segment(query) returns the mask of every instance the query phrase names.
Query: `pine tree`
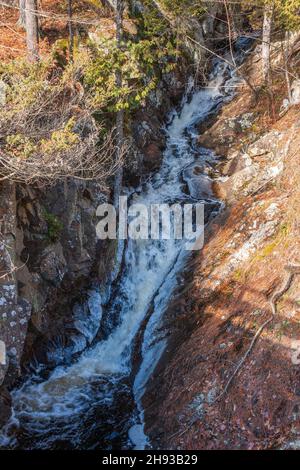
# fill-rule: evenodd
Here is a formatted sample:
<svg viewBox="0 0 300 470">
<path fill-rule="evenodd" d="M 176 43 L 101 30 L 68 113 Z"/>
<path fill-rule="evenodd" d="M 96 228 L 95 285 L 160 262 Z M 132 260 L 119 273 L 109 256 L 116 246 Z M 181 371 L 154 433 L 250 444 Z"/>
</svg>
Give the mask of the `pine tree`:
<svg viewBox="0 0 300 470">
<path fill-rule="evenodd" d="M 125 5 L 123 0 L 116 0 L 115 11 L 116 33 L 116 39 L 117 47 L 120 51 L 122 47 L 123 35 L 123 18 Z M 117 143 L 116 158 L 119 163 L 122 155 L 124 139 L 124 110 L 121 105 L 120 108 L 117 112 L 116 125 L 117 139 Z M 116 174 L 115 180 L 114 191 L 114 201 L 115 207 L 118 207 L 119 197 L 121 192 L 123 176 L 123 171 L 121 165 Z M 122 73 L 121 69 L 116 69 L 116 85 L 120 92 L 123 84 Z"/>
</svg>

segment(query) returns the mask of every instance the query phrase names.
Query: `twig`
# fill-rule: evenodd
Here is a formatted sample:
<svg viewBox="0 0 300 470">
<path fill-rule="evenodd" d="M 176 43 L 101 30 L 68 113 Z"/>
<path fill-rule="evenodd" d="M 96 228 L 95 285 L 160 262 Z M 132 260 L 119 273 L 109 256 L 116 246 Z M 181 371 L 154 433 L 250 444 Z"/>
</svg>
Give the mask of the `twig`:
<svg viewBox="0 0 300 470">
<path fill-rule="evenodd" d="M 184 434 L 191 429 L 191 427 L 196 423 L 194 422 L 193 422 L 182 431 L 180 430 L 170 436 L 170 440 L 175 437 L 180 437 Z"/>
<path fill-rule="evenodd" d="M 215 52 L 211 49 L 207 47 L 195 40 L 191 37 L 187 35 L 186 38 L 195 44 L 201 49 L 202 49 L 216 57 L 231 67 L 240 77 L 248 86 L 255 95 L 257 94 L 257 91 L 254 86 L 250 83 L 249 79 L 242 74 L 241 69 L 242 68 L 244 64 L 242 64 L 238 67 L 224 57 Z"/>
</svg>

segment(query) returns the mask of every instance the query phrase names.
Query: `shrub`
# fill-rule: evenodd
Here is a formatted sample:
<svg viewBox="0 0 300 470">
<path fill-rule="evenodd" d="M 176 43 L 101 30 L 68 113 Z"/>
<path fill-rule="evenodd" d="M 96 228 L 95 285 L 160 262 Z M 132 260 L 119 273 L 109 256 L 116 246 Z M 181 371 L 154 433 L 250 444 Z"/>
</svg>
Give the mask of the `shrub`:
<svg viewBox="0 0 300 470">
<path fill-rule="evenodd" d="M 48 227 L 47 237 L 50 241 L 54 243 L 59 239 L 63 226 L 62 222 L 53 214 L 45 210 L 44 211 L 44 218 L 47 223 Z"/>
</svg>

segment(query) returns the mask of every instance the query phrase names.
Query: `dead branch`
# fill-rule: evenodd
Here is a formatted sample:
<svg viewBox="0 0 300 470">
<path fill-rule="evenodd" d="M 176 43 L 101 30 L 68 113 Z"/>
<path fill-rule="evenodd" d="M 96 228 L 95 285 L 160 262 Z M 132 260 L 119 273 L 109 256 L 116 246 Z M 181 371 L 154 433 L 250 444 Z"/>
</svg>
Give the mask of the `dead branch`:
<svg viewBox="0 0 300 470">
<path fill-rule="evenodd" d="M 82 180 L 100 180 L 104 182 L 109 177 L 116 173 L 122 165 L 128 146 L 125 141 L 116 161 L 115 155 L 116 141 L 117 136 L 114 128 L 108 132 L 103 130 L 102 125 L 93 118 L 93 110 L 90 104 L 91 99 L 83 90 L 79 83 L 71 81 L 67 84 L 48 84 L 46 91 L 41 90 L 29 106 L 24 106 L 19 110 L 8 103 L 5 108 L 5 112 L 0 117 L 0 181 L 8 180 L 19 183 L 32 184 L 38 183 L 48 185 L 69 177 Z M 33 145 L 33 150 L 26 156 L 22 150 L 17 153 L 14 145 L 11 150 L 7 140 L 8 136 L 21 136 Z M 51 140 L 54 134 L 64 130 L 69 121 L 72 120 L 72 127 L 71 131 L 75 141 L 68 145 L 62 145 L 57 136 L 55 141 L 58 147 L 51 147 Z M 43 143 L 50 143 L 50 148 L 43 148 Z"/>
<path fill-rule="evenodd" d="M 78 145 L 63 153 L 51 154 L 35 154 L 25 159 L 22 159 L 4 152 L 0 150 L 0 181 L 7 180 L 13 181 L 18 183 L 33 184 L 38 182 L 46 185 L 51 184 L 69 177 L 82 180 L 104 180 L 113 175 L 122 163 L 125 150 L 123 147 L 123 153 L 118 161 L 113 161 L 115 139 L 112 131 L 102 145 L 98 146 L 97 140 L 93 137 L 86 139 Z"/>
</svg>

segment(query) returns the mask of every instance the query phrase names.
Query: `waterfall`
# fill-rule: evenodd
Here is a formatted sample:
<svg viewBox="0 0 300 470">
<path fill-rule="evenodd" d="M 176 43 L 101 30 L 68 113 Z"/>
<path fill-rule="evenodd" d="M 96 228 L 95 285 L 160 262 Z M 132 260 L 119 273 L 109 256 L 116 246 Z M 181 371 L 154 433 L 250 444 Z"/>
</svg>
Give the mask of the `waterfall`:
<svg viewBox="0 0 300 470">
<path fill-rule="evenodd" d="M 186 251 L 182 240 L 128 240 L 124 254 L 124 260 L 107 316 L 111 313 L 118 320 L 112 326 L 109 336 L 86 349 L 74 364 L 57 366 L 47 377 L 37 371 L 18 388 L 12 391 L 13 407 L 13 420 L 8 424 L 1 442 L 3 447 L 31 449 L 84 449 L 141 448 L 148 444 L 143 431 L 143 419 L 142 398 L 147 382 L 160 358 L 167 341 L 160 337 L 159 331 L 167 305 L 176 287 L 178 274 L 182 271 L 190 252 Z M 232 95 L 230 67 L 220 60 L 215 65 L 207 87 L 194 92 L 191 99 L 185 99 L 179 112 L 173 114 L 173 119 L 166 130 L 168 138 L 162 165 L 159 171 L 137 190 L 132 199 L 144 205 L 191 201 L 183 175 L 184 171 L 197 163 L 203 169 L 203 177 L 210 181 L 208 173 L 217 159 L 213 152 L 198 147 L 195 140 L 197 134 L 195 126 L 217 110 L 223 101 Z M 145 321 L 140 349 L 141 361 L 136 375 L 132 379 L 132 357 L 136 337 Z M 216 210 L 218 204 L 211 195 L 211 199 L 203 198 Z"/>
</svg>

